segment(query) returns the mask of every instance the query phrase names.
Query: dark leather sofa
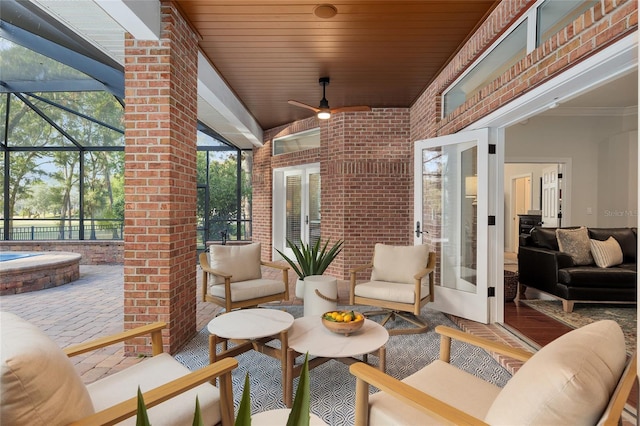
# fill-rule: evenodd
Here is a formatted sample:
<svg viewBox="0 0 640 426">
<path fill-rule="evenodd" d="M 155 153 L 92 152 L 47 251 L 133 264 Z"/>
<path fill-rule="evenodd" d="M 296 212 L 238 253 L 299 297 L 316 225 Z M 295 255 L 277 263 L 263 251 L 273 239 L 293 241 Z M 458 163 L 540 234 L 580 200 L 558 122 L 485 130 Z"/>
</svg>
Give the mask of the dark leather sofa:
<svg viewBox="0 0 640 426">
<path fill-rule="evenodd" d="M 620 245 L 623 253 L 623 264 L 601 269 L 595 264 L 579 266 L 574 265 L 572 257 L 565 253 L 560 252 L 554 228 L 533 227 L 528 235 L 521 235 L 518 256 L 518 265 L 519 281 L 521 285 L 539 290 L 562 300 L 564 312 L 572 312 L 574 302 L 636 303 L 637 297 L 637 228 L 588 228 L 589 238 L 604 241 L 613 236 Z"/>
</svg>

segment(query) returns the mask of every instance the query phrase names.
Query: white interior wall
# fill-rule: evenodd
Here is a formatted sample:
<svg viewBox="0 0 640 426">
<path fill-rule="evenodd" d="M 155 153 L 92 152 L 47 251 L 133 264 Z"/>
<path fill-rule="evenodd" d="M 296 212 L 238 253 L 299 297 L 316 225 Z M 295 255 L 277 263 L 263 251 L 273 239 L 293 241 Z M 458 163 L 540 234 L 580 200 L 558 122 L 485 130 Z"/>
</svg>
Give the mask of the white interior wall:
<svg viewBox="0 0 640 426">
<path fill-rule="evenodd" d="M 629 130 L 629 123 L 634 121 L 625 116 L 552 116 L 541 115 L 531 118 L 525 123 L 507 127 L 505 135 L 505 163 L 528 158 L 570 158 L 572 162 L 571 186 L 564 189 L 571 192 L 572 204 L 571 217 L 563 217 L 563 226 L 583 225 L 588 226 L 606 226 L 604 207 L 599 204 L 603 202 L 599 194 L 610 193 L 606 200 L 606 205 L 621 206 L 637 213 L 637 209 L 628 206 L 637 206 L 637 153 L 638 136 L 637 129 Z M 637 216 L 629 215 L 635 220 L 633 224 L 621 226 L 636 226 Z M 622 189 L 611 192 L 611 186 Z M 510 180 L 510 176 L 505 176 L 505 182 Z M 510 186 L 505 186 L 505 191 L 510 191 Z M 616 169 L 614 178 L 611 169 Z M 635 196 L 630 195 L 635 191 Z"/>
</svg>

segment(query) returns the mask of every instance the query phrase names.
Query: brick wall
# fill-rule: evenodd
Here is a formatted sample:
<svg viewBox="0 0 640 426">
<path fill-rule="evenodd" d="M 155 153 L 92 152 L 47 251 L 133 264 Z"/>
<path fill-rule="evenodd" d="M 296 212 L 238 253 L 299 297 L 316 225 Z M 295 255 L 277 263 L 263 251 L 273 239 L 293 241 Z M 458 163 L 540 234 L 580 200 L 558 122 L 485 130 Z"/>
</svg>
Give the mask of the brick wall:
<svg viewBox="0 0 640 426">
<path fill-rule="evenodd" d="M 336 114 L 329 121 L 320 121 L 314 118 L 301 121 L 265 132 L 265 145 L 254 150 L 253 215 L 253 240 L 263 242 L 263 256 L 270 256 L 271 230 L 272 169 L 283 167 L 319 162 L 321 169 L 321 233 L 323 240 L 345 240 L 343 251 L 327 272 L 334 276 L 346 279 L 350 268 L 370 261 L 375 242 L 385 242 L 391 244 L 412 244 L 411 234 L 406 232 L 412 221 L 412 179 L 411 146 L 409 142 L 409 110 L 400 108 L 376 109 L 372 112 Z M 321 148 L 271 157 L 272 138 L 317 127 L 321 128 Z"/>
<path fill-rule="evenodd" d="M 511 0 L 501 2 L 458 53 L 411 108 L 411 140 L 417 140 L 454 133 L 460 130 L 554 77 L 616 41 L 637 30 L 638 18 L 637 10 L 638 2 L 634 0 L 603 0 L 537 48 L 447 116 L 441 119 L 441 94 L 482 53 L 520 16 L 535 2 L 531 0 Z"/>
<path fill-rule="evenodd" d="M 197 37 L 181 16 L 172 2 L 162 2 L 162 28 L 160 41 L 135 40 L 128 36 L 125 42 L 125 94 L 126 98 L 125 119 L 125 225 L 124 300 L 125 329 L 156 321 L 168 322 L 168 328 L 163 336 L 165 349 L 173 353 L 196 333 L 195 305 L 196 275 L 194 260 L 196 249 L 196 147 L 197 87 Z M 149 341 L 141 339 L 125 347 L 126 353 L 149 353 Z"/>
</svg>

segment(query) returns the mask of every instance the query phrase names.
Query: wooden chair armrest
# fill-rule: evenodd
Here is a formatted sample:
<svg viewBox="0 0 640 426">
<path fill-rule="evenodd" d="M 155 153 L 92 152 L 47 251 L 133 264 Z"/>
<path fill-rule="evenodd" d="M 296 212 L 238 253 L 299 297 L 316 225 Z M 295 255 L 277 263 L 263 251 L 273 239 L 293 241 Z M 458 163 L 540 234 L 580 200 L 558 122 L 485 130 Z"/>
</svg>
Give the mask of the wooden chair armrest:
<svg viewBox="0 0 640 426">
<path fill-rule="evenodd" d="M 223 412 L 222 425 L 233 425 L 233 401 L 231 377 L 232 370 L 236 368 L 238 364 L 237 360 L 233 358 L 225 358 L 182 377 L 143 393 L 145 405 L 148 409 L 199 385 L 213 380 L 220 376 L 220 392 L 221 408 Z M 135 415 L 137 411 L 137 394 L 136 396 L 71 424 L 76 426 L 85 425 L 113 425 Z M 195 412 L 195 398 L 193 404 Z"/>
<path fill-rule="evenodd" d="M 73 345 L 63 349 L 67 356 L 70 357 L 92 351 L 137 337 L 147 335 L 151 335 L 154 348 L 153 354 L 156 355 L 162 352 L 162 338 L 161 331 L 168 325 L 164 322 L 158 322 L 146 325 L 89 341 L 81 344 Z M 159 343 L 160 351 L 156 353 L 158 341 Z"/>
<path fill-rule="evenodd" d="M 368 385 L 372 385 L 395 398 L 445 422 L 456 425 L 487 425 L 483 421 L 472 416 L 442 401 L 411 386 L 365 363 L 355 363 L 350 366 L 350 373 L 356 377 L 356 410 L 361 409 L 360 414 L 365 416 L 368 411 L 368 403 L 361 400 L 363 398 L 368 401 Z M 366 417 L 364 419 L 356 414 L 356 426 L 365 425 L 367 421 Z"/>
<path fill-rule="evenodd" d="M 282 270 L 288 270 L 291 268 L 287 265 L 285 265 L 273 262 L 265 261 L 261 261 L 261 265 L 268 267 L 269 267 Z"/>
<path fill-rule="evenodd" d="M 226 273 L 212 268 L 204 265 L 201 265 L 203 271 L 204 271 L 213 275 L 219 276 L 226 279 L 226 278 L 230 278 L 233 276 L 231 275 Z"/>
<path fill-rule="evenodd" d="M 463 331 L 451 328 L 446 326 L 438 325 L 434 330 L 441 335 L 440 352 L 440 359 L 446 362 L 450 362 L 450 343 L 452 338 L 484 349 L 493 352 L 508 356 L 520 361 L 527 361 L 534 354 L 522 349 L 516 348 L 497 342 L 470 334 Z"/>
<path fill-rule="evenodd" d="M 362 271 L 368 268 L 372 268 L 373 267 L 373 263 L 371 262 L 368 263 L 363 265 L 357 266 L 350 270 L 350 274 L 354 274 L 358 272 Z"/>
<path fill-rule="evenodd" d="M 637 371 L 637 352 L 634 352 L 632 356 L 628 359 L 627 364 L 619 381 L 600 420 L 597 424 L 605 426 L 616 426 L 620 424 L 621 417 L 629 396 L 638 376 Z"/>
<path fill-rule="evenodd" d="M 414 279 L 419 280 L 426 276 L 430 273 L 434 272 L 435 269 L 433 268 L 426 268 L 419 271 L 415 276 L 414 274 Z"/>
</svg>

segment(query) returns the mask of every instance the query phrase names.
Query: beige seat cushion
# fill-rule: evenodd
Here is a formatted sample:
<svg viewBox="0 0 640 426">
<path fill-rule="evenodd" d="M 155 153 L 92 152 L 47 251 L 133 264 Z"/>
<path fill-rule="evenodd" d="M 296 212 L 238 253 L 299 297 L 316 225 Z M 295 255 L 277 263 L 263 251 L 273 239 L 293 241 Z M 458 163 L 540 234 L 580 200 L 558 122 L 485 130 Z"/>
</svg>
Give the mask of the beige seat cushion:
<svg viewBox="0 0 640 426">
<path fill-rule="evenodd" d="M 208 255 L 210 267 L 231 276 L 231 282 L 237 282 L 257 279 L 261 279 L 261 243 L 254 243 L 246 245 L 210 245 Z M 209 285 L 221 284 L 225 281 L 221 278 L 210 275 L 210 280 Z"/>
<path fill-rule="evenodd" d="M 89 394 L 97 411 L 114 405 L 137 395 L 138 386 L 144 392 L 190 373 L 190 371 L 168 354 L 163 353 L 143 361 L 88 385 Z M 147 410 L 151 425 L 173 426 L 192 425 L 197 395 L 200 406 L 204 425 L 213 425 L 220 421 L 221 417 L 219 394 L 219 390 L 208 382 Z M 136 416 L 119 423 L 126 425 L 136 425 Z"/>
<path fill-rule="evenodd" d="M 429 247 L 426 245 L 404 246 L 394 246 L 377 243 L 374 249 L 373 265 L 371 277 L 371 281 L 381 281 L 401 283 L 414 284 L 416 279 L 413 277 L 427 266 L 429 253 Z"/>
<path fill-rule="evenodd" d="M 484 418 L 494 400 L 500 392 L 500 388 L 440 360 L 436 360 L 430 364 L 404 379 L 402 381 L 426 393 L 466 412 L 478 418 Z M 436 419 L 430 417 L 423 412 L 404 403 L 384 392 L 379 392 L 370 396 L 370 426 L 381 425 L 427 425 L 441 423 Z"/>
<path fill-rule="evenodd" d="M 371 282 L 362 283 L 355 286 L 354 292 L 355 296 L 395 302 L 412 304 L 416 302 L 415 287 L 415 283 L 410 284 L 400 283 L 391 283 L 383 281 L 369 281 Z M 421 300 L 429 296 L 429 285 L 421 285 L 421 292 L 420 294 Z"/>
<path fill-rule="evenodd" d="M 276 294 L 283 293 L 285 290 L 285 286 L 283 280 L 259 279 L 254 279 L 241 282 L 232 282 L 231 285 L 232 302 L 236 302 L 253 299 Z M 209 293 L 213 296 L 225 299 L 225 291 L 223 285 L 209 285 Z"/>
<path fill-rule="evenodd" d="M 529 360 L 522 367 L 509 381 L 497 397 L 484 420 L 493 425 L 584 425 L 594 425 L 600 417 L 623 371 L 626 359 L 626 352 L 624 336 L 618 324 L 611 320 L 602 320 L 572 331 L 560 337 L 544 347 Z"/>
<path fill-rule="evenodd" d="M 80 377 L 69 359 L 56 343 L 35 326 L 15 315 L 7 312 L 0 312 L 1 359 L 0 406 L 0 424 L 16 426 L 25 425 L 64 425 L 94 413 L 90 397 Z"/>
</svg>

